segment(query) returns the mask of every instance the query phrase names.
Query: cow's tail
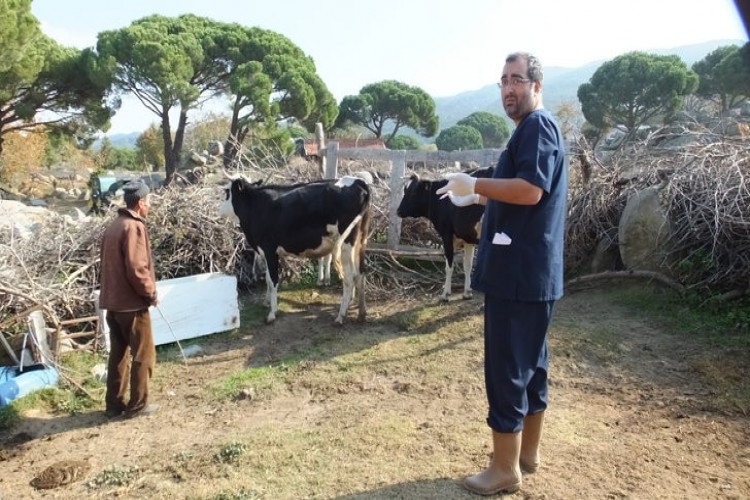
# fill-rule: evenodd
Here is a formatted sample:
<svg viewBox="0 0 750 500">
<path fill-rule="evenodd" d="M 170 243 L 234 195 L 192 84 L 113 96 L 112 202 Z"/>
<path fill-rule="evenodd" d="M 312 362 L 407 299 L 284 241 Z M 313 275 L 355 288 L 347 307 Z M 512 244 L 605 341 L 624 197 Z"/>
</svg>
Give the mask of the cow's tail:
<svg viewBox="0 0 750 500">
<path fill-rule="evenodd" d="M 363 209 L 358 241 L 355 244 L 359 259 L 358 265 L 360 274 L 364 275 L 366 270 L 365 260 L 367 243 L 369 236 L 371 216 L 370 209 L 370 203 L 371 199 L 369 195 L 369 189 L 368 192 L 368 197 Z"/>
<path fill-rule="evenodd" d="M 363 218 L 363 214 L 358 214 L 336 241 L 333 252 L 333 259 L 334 267 L 342 280 L 344 275 L 341 261 L 341 249 L 344 242 L 349 236 L 351 232 L 360 222 Z"/>
</svg>

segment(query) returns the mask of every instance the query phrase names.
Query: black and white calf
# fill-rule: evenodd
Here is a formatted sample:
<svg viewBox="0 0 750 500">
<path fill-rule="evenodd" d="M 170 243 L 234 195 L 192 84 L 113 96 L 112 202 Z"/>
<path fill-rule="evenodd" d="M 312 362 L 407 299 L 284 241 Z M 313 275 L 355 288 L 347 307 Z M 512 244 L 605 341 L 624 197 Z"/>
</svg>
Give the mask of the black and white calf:
<svg viewBox="0 0 750 500">
<path fill-rule="evenodd" d="M 484 212 L 484 205 L 473 205 L 465 207 L 456 207 L 447 197 L 442 199 L 436 194 L 437 190 L 448 183 L 445 179 L 433 181 L 419 179 L 418 174 L 412 174 L 406 182 L 402 200 L 397 210 L 397 215 L 402 218 L 411 217 L 427 217 L 441 238 L 446 263 L 445 267 L 446 273 L 442 299 L 447 300 L 451 293 L 454 252 L 463 248 L 464 255 L 463 264 L 465 276 L 463 298 L 470 298 L 472 294 L 470 285 L 471 271 L 473 264 L 475 246 L 479 243 L 482 216 Z M 494 167 L 466 172 L 475 177 L 492 177 Z"/>
<path fill-rule="evenodd" d="M 366 316 L 364 285 L 364 262 L 370 217 L 371 192 L 366 182 L 353 176 L 339 179 L 289 185 L 274 185 L 249 182 L 241 178 L 232 180 L 226 188 L 226 199 L 219 209 L 220 214 L 237 221 L 244 233 L 250 246 L 266 259 L 267 298 L 270 306 L 267 322 L 274 322 L 278 308 L 279 253 L 311 258 L 331 257 L 343 283 L 343 296 L 336 323 L 342 323 L 352 298 L 358 295 L 359 320 L 364 320 Z"/>
</svg>

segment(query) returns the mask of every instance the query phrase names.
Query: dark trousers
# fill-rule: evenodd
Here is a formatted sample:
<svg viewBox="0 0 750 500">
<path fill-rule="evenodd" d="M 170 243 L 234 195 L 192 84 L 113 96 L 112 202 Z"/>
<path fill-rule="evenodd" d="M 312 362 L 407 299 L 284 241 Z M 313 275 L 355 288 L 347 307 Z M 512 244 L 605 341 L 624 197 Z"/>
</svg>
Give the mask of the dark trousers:
<svg viewBox="0 0 750 500">
<path fill-rule="evenodd" d="M 109 329 L 111 347 L 108 360 L 107 387 L 105 400 L 107 412 L 118 412 L 135 413 L 146 407 L 148 403 L 149 384 L 156 361 L 156 354 L 149 311 L 147 310 L 123 312 L 108 311 L 106 318 Z M 124 400 L 130 384 L 129 398 L 127 405 Z"/>
<path fill-rule="evenodd" d="M 535 302 L 524 302 L 500 299 L 486 293 L 484 310 L 485 322 L 485 382 L 489 408 L 487 423 L 496 432 L 508 433 L 523 430 L 523 417 L 546 410 L 547 406 L 548 384 L 548 360 L 547 332 L 555 301 Z"/>
</svg>

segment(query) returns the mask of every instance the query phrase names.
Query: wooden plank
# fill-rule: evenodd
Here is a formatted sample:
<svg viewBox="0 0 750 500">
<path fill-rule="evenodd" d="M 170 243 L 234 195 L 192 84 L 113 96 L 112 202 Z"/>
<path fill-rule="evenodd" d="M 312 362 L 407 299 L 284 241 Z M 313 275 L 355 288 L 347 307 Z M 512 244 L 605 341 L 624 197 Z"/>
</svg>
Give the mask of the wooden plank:
<svg viewBox="0 0 750 500">
<path fill-rule="evenodd" d="M 407 245 L 399 245 L 395 248 L 390 248 L 386 245 L 375 243 L 369 243 L 366 252 L 373 254 L 388 255 L 397 258 L 401 257 L 438 262 L 445 262 L 443 250 L 438 248 L 432 248 Z M 463 261 L 463 252 L 458 252 L 454 254 L 454 265 Z"/>
<path fill-rule="evenodd" d="M 58 342 L 65 339 L 72 339 L 90 336 L 93 336 L 97 334 L 97 330 L 88 330 L 90 331 L 85 331 L 70 333 L 64 333 L 60 332 L 57 334 Z"/>
<path fill-rule="evenodd" d="M 397 157 L 403 155 L 406 162 L 440 163 L 445 162 L 475 162 L 483 166 L 494 165 L 499 158 L 502 149 L 491 149 L 456 151 L 449 152 L 445 151 L 427 151 L 413 150 L 401 151 L 382 149 L 360 148 L 350 148 L 338 149 L 338 141 L 329 140 L 327 149 L 330 150 L 334 144 L 337 149 L 336 158 L 341 159 L 345 158 L 367 160 L 393 161 Z M 330 155 L 327 160 L 331 161 Z"/>
<path fill-rule="evenodd" d="M 93 316 L 84 317 L 68 320 L 64 320 L 59 322 L 60 326 L 65 326 L 77 324 L 81 323 L 98 321 L 99 317 L 95 315 Z"/>
</svg>

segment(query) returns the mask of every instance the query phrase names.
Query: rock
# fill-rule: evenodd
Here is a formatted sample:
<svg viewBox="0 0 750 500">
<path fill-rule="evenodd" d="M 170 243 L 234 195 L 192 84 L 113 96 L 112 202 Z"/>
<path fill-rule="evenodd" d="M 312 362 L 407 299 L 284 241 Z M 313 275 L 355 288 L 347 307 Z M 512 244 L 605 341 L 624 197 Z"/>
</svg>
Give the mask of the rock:
<svg viewBox="0 0 750 500">
<path fill-rule="evenodd" d="M 42 207 L 32 207 L 18 201 L 6 200 L 0 200 L 0 213 L 4 214 L 0 219 L 0 231 L 10 229 L 24 237 L 28 237 L 40 228 L 47 218 L 54 216 L 54 213 Z"/>
<path fill-rule="evenodd" d="M 667 256 L 666 246 L 671 232 L 669 221 L 660 201 L 661 189 L 657 186 L 652 186 L 636 193 L 629 198 L 620 220 L 618 231 L 618 237 L 621 257 L 626 269 L 666 272 L 668 268 L 666 260 Z"/>
<path fill-rule="evenodd" d="M 91 368 L 91 372 L 92 376 L 99 382 L 105 383 L 107 378 L 107 367 L 105 363 L 100 363 Z"/>
<path fill-rule="evenodd" d="M 223 155 L 224 151 L 223 143 L 219 141 L 213 140 L 208 143 L 207 149 L 208 153 L 212 156 L 219 156 Z"/>
</svg>

